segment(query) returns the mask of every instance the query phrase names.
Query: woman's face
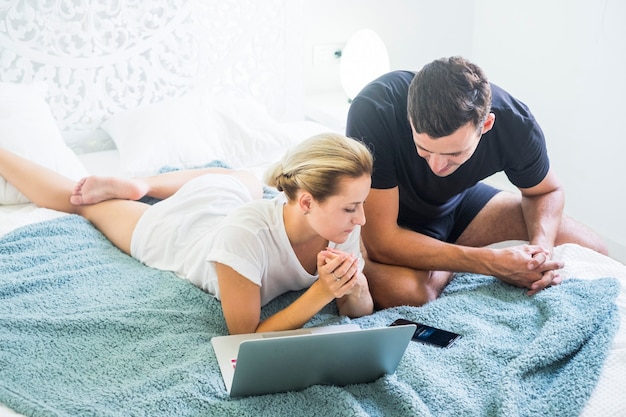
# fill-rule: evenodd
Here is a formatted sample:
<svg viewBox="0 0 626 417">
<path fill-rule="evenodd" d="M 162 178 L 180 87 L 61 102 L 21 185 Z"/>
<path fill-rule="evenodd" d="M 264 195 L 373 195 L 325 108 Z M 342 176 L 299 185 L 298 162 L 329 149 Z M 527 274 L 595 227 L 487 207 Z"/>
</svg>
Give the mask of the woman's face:
<svg viewBox="0 0 626 417">
<path fill-rule="evenodd" d="M 363 205 L 370 189 L 371 181 L 370 175 L 364 175 L 357 178 L 345 177 L 339 180 L 338 187 L 338 194 L 330 197 L 320 203 L 315 201 L 311 207 L 309 219 L 309 223 L 314 230 L 322 237 L 327 240 L 337 243 L 342 243 L 346 241 L 350 234 L 357 225 L 361 226 L 365 224 L 365 218 Z"/>
</svg>

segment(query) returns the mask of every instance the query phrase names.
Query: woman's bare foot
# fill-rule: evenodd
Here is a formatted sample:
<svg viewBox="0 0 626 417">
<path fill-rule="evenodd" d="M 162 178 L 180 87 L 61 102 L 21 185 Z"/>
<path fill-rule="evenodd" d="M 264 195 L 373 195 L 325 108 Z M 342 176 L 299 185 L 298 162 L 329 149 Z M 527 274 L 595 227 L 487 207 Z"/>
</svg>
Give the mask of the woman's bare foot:
<svg viewBox="0 0 626 417">
<path fill-rule="evenodd" d="M 71 205 L 86 205 L 98 203 L 102 201 L 113 199 L 118 199 L 137 200 L 145 196 L 148 191 L 148 185 L 140 181 L 113 177 L 106 177 L 90 176 L 82 179 L 77 183 L 70 198 Z"/>
</svg>

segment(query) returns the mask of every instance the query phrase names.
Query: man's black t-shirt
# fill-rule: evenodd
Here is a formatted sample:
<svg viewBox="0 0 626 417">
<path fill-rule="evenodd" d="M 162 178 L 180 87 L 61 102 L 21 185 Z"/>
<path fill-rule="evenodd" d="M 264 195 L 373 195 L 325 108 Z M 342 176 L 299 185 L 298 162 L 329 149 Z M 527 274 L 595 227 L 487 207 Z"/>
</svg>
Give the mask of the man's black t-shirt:
<svg viewBox="0 0 626 417">
<path fill-rule="evenodd" d="M 492 111 L 496 115 L 494 127 L 483 135 L 473 156 L 448 177 L 438 177 L 432 172 L 426 161 L 417 154 L 407 114 L 407 98 L 409 85 L 415 73 L 408 71 L 394 71 L 378 78 L 366 86 L 352 102 L 347 119 L 347 136 L 360 140 L 370 148 L 374 157 L 374 171 L 372 177 L 372 189 L 386 189 L 399 186 L 399 223 L 412 224 L 417 218 L 419 223 L 447 215 L 457 204 L 461 193 L 483 179 L 497 172 L 504 171 L 511 182 L 518 187 L 527 188 L 537 185 L 545 178 L 549 169 L 549 162 L 543 133 L 527 106 L 497 86 L 492 84 Z"/>
</svg>

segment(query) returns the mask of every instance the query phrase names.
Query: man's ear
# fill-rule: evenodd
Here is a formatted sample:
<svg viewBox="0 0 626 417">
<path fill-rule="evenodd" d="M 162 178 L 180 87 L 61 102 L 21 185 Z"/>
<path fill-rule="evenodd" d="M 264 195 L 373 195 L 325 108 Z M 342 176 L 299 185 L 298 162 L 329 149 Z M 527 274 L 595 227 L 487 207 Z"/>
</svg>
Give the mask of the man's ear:
<svg viewBox="0 0 626 417">
<path fill-rule="evenodd" d="M 495 123 L 495 114 L 493 113 L 489 113 L 482 127 L 481 134 L 484 134 L 491 130 Z"/>
</svg>

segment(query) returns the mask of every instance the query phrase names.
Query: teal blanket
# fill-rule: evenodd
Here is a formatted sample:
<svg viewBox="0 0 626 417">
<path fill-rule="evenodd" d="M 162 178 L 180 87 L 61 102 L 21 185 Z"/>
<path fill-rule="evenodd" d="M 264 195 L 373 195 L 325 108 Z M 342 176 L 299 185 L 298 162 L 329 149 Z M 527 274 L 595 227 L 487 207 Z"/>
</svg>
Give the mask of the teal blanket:
<svg viewBox="0 0 626 417">
<path fill-rule="evenodd" d="M 307 325 L 324 325 L 355 322 L 363 328 L 385 326 L 401 316 L 461 333 L 465 336 L 451 349 L 442 349 L 411 342 L 396 372 L 371 383 L 344 387 L 314 386 L 302 391 L 230 400 L 223 385 L 210 340 L 227 332 L 219 302 L 171 273 L 149 269 L 121 252 L 79 216 L 68 216 L 21 228 L 0 239 L 0 402 L 27 416 L 404 416 L 577 416 L 594 388 L 619 320 L 614 301 L 620 286 L 612 277 L 593 281 L 572 279 L 529 298 L 522 290 L 503 284 L 491 277 L 458 273 L 441 298 L 421 308 L 405 307 L 393 308 L 354 320 L 339 316 L 333 303 L 318 314 Z M 291 303 L 299 294 L 290 292 L 271 302 L 262 312 L 265 317 Z"/>
</svg>

